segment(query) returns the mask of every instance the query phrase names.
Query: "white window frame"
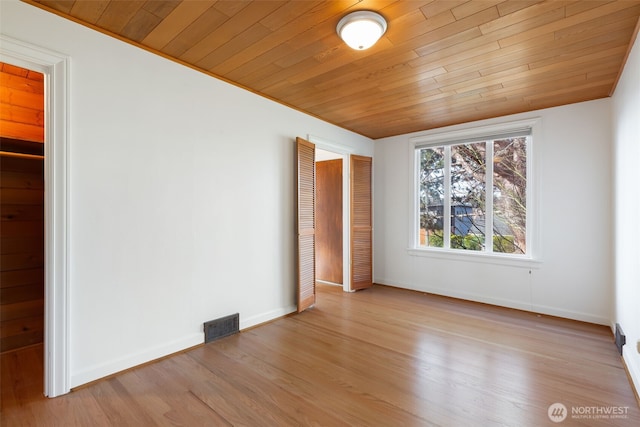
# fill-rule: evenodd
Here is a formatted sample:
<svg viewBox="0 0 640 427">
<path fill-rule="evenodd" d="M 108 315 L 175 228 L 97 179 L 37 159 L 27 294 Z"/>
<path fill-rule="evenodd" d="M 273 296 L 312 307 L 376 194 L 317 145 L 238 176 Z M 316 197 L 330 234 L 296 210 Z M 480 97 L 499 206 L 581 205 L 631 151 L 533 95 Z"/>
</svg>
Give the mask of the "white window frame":
<svg viewBox="0 0 640 427">
<path fill-rule="evenodd" d="M 409 143 L 410 197 L 409 232 L 408 251 L 410 255 L 442 259 L 459 260 L 507 265 L 516 265 L 534 269 L 541 261 L 539 240 L 538 187 L 535 154 L 534 147 L 542 145 L 541 119 L 537 117 L 529 119 L 463 128 L 447 131 L 438 130 L 410 138 Z M 468 251 L 456 249 L 419 246 L 419 212 L 418 153 L 421 148 L 444 146 L 449 147 L 457 142 L 474 140 L 479 141 L 490 139 L 484 137 L 515 132 L 524 129 L 531 129 L 531 138 L 527 144 L 527 224 L 526 228 L 527 254 L 507 254 L 490 251 Z M 492 167 L 492 162 L 487 160 L 488 167 Z M 449 240 L 446 232 L 445 241 Z M 491 174 L 491 169 L 486 172 Z"/>
</svg>

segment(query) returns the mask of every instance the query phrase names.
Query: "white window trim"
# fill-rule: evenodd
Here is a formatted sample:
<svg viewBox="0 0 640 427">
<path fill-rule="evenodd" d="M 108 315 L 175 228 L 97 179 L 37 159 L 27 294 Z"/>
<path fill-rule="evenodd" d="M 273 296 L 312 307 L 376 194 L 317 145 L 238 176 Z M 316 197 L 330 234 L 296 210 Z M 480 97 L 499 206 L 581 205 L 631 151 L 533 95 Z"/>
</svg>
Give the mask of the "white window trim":
<svg viewBox="0 0 640 427">
<path fill-rule="evenodd" d="M 536 153 L 535 146 L 542 146 L 542 123 L 541 118 L 535 117 L 528 119 L 498 123 L 482 126 L 473 126 L 447 131 L 437 130 L 409 138 L 409 170 L 410 188 L 408 237 L 408 244 L 407 251 L 409 255 L 439 259 L 478 262 L 520 266 L 526 268 L 538 268 L 542 260 L 540 247 L 539 208 L 539 199 L 538 194 L 539 188 Z M 424 247 L 419 245 L 417 227 L 419 222 L 418 213 L 418 188 L 417 177 L 418 161 L 415 153 L 418 146 L 438 146 L 480 135 L 488 135 L 514 131 L 523 128 L 531 128 L 532 142 L 528 147 L 527 170 L 527 255 L 521 255 L 502 254 L 491 252 L 484 252 L 464 251 L 449 249 Z"/>
</svg>

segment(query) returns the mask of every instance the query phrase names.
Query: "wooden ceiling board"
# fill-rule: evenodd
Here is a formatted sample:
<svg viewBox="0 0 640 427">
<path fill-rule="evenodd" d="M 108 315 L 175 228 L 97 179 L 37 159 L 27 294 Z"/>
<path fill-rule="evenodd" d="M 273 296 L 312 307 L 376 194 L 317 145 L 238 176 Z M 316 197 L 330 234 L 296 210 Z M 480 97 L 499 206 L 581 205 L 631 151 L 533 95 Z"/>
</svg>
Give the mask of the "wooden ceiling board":
<svg viewBox="0 0 640 427">
<path fill-rule="evenodd" d="M 55 10 L 65 14 L 70 14 L 73 7 L 77 0 L 44 0 L 40 2 L 38 2 L 50 9 Z"/>
<path fill-rule="evenodd" d="M 501 16 L 509 15 L 522 9 L 528 8 L 538 3 L 541 3 L 545 0 L 522 0 L 520 1 L 507 1 L 500 3 L 496 6 Z"/>
<path fill-rule="evenodd" d="M 77 18 L 92 24 L 95 24 L 103 13 L 106 8 L 109 4 L 109 0 L 96 0 L 89 2 L 77 2 L 73 3 L 69 13 Z"/>
<path fill-rule="evenodd" d="M 127 38 L 125 34 L 120 34 L 127 24 L 137 13 L 140 8 L 144 5 L 144 1 L 140 0 L 136 1 L 130 1 L 124 0 L 122 1 L 111 1 L 107 6 L 95 25 L 106 30 L 120 35 L 125 38 Z"/>
<path fill-rule="evenodd" d="M 10 138 L 39 142 L 44 142 L 44 74 L 5 63 L 0 63 L 0 136 Z"/>
<path fill-rule="evenodd" d="M 195 44 L 181 56 L 182 60 L 197 65 L 198 62 L 221 46 L 232 41 L 233 38 L 241 34 L 246 33 L 251 34 L 251 30 L 254 24 L 279 7 L 283 5 L 283 2 L 267 1 L 257 1 L 249 3 L 204 38 Z"/>
<path fill-rule="evenodd" d="M 145 38 L 147 34 L 161 22 L 161 18 L 148 11 L 143 8 L 139 8 L 136 12 L 134 16 L 128 21 L 126 25 L 121 31 L 122 36 L 133 41 L 138 42 Z"/>
<path fill-rule="evenodd" d="M 141 43 L 154 49 L 160 50 L 164 47 L 195 21 L 207 10 L 211 8 L 211 4 L 207 2 L 182 2 L 174 8 L 172 12 L 168 15 L 143 39 Z"/>
<path fill-rule="evenodd" d="M 218 64 L 211 71 L 218 74 L 235 73 L 239 76 L 244 75 L 239 69 L 250 62 L 262 66 L 274 62 L 279 58 L 283 58 L 295 50 L 285 43 L 296 38 L 314 24 L 313 13 L 316 7 L 326 5 L 326 2 L 317 2 L 305 1 L 290 3 L 297 6 L 296 12 L 303 14 L 304 18 L 300 19 L 293 19 L 287 15 L 295 12 L 289 7 L 282 7 L 259 22 L 272 32 L 243 49 L 235 52 L 233 56 Z M 284 14 L 285 18 L 279 25 L 275 24 L 277 17 Z M 255 67 L 245 67 L 250 70 Z M 301 41 L 305 39 L 300 37 Z"/>
<path fill-rule="evenodd" d="M 590 39 L 604 35 L 616 36 L 618 31 L 624 31 L 628 33 L 621 36 L 624 40 L 629 40 L 633 33 L 637 19 L 632 15 L 621 20 L 598 26 L 586 31 L 575 31 L 563 34 L 553 33 L 545 34 L 529 41 L 526 46 L 520 44 L 501 49 L 499 55 L 490 55 L 476 56 L 446 66 L 447 70 L 452 71 L 467 67 L 479 67 L 483 75 L 510 68 L 515 63 L 519 65 L 524 63 L 529 64 L 539 60 L 569 55 L 573 52 L 589 48 L 598 42 Z"/>
<path fill-rule="evenodd" d="M 171 0 L 163 1 L 151 0 L 147 0 L 142 8 L 147 11 L 162 19 L 166 18 L 178 5 L 182 3 L 181 0 Z"/>
<path fill-rule="evenodd" d="M 29 3 L 302 111 L 374 139 L 471 121 L 606 97 L 612 93 L 638 29 L 640 0 L 557 1 L 553 0 L 345 0 L 326 1 L 268 0 L 22 0 Z M 336 24 L 345 14 L 358 10 L 375 10 L 387 18 L 388 30 L 376 45 L 366 51 L 356 51 L 347 47 L 336 34 Z"/>
<path fill-rule="evenodd" d="M 228 17 L 214 7 L 209 7 L 199 16 L 174 37 L 162 48 L 157 50 L 173 58 L 179 58 L 196 43 L 205 37 L 214 29 L 226 21 Z"/>
</svg>

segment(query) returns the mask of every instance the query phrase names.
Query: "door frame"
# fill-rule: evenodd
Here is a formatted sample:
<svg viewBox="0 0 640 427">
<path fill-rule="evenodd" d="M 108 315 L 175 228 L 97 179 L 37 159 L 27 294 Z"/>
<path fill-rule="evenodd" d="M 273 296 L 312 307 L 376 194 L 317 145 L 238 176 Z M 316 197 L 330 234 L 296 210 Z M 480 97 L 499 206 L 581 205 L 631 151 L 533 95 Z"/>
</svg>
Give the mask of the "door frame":
<svg viewBox="0 0 640 427">
<path fill-rule="evenodd" d="M 69 217 L 69 86 L 70 58 L 65 55 L 0 34 L 0 61 L 43 73 L 45 77 L 45 91 L 44 95 L 45 111 L 44 123 L 45 140 L 44 153 L 45 201 L 45 286 L 44 363 L 44 394 L 50 398 L 68 393 L 70 389 L 69 348 L 69 248 L 70 240 Z"/>
<path fill-rule="evenodd" d="M 308 134 L 307 140 L 315 144 L 317 149 L 320 149 L 338 154 L 342 159 L 342 180 L 343 200 L 342 199 L 343 208 L 343 292 L 355 292 L 351 287 L 351 255 L 350 250 L 351 246 L 350 231 L 350 157 L 355 151 L 347 146 L 343 145 L 318 137 Z"/>
</svg>

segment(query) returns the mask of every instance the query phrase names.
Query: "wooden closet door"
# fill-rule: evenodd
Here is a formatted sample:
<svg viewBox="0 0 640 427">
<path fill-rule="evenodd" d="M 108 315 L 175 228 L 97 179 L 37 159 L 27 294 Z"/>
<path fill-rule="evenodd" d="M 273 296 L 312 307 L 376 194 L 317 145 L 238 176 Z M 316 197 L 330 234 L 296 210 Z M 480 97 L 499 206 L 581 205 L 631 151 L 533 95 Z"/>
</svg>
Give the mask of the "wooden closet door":
<svg viewBox="0 0 640 427">
<path fill-rule="evenodd" d="M 297 294 L 297 311 L 300 312 L 315 304 L 316 296 L 315 243 L 315 145 L 301 138 L 297 138 L 297 160 L 296 164 L 297 176 Z"/>
<path fill-rule="evenodd" d="M 351 231 L 351 290 L 359 290 L 368 288 L 372 286 L 372 198 L 371 194 L 372 186 L 372 159 L 368 157 L 351 155 L 351 177 L 350 181 L 351 193 Z"/>
<path fill-rule="evenodd" d="M 342 167 L 343 159 L 316 161 L 316 225 L 315 229 L 316 247 L 316 280 L 339 284 L 343 284 L 343 199 L 342 188 L 343 184 Z"/>
</svg>

